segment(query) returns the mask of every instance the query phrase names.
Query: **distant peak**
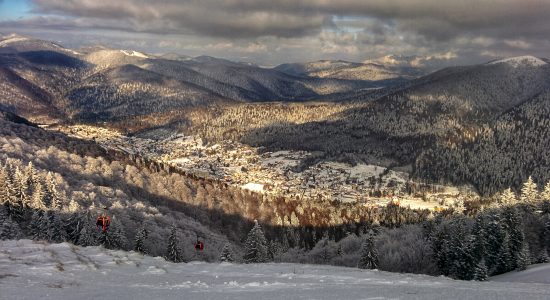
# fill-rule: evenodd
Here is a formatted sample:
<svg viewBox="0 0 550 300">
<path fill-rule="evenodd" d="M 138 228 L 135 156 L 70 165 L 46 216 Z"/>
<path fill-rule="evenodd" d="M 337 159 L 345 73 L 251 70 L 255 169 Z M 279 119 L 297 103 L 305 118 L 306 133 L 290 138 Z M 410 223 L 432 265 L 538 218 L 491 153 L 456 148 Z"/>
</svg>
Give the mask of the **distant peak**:
<svg viewBox="0 0 550 300">
<path fill-rule="evenodd" d="M 120 52 L 128 56 L 133 56 L 143 58 L 149 58 L 149 56 L 143 53 L 137 51 L 129 50 L 120 50 Z"/>
<path fill-rule="evenodd" d="M 8 46 L 10 44 L 17 42 L 31 40 L 27 37 L 25 37 L 20 35 L 14 34 L 9 34 L 11 35 L 3 36 L 0 40 L 0 47 Z"/>
<path fill-rule="evenodd" d="M 547 64 L 547 62 L 537 57 L 528 55 L 524 55 L 526 56 L 520 56 L 507 58 L 494 61 L 487 63 L 490 64 L 498 64 L 505 63 L 513 67 L 528 66 L 536 66 L 534 67 L 542 66 Z"/>
</svg>

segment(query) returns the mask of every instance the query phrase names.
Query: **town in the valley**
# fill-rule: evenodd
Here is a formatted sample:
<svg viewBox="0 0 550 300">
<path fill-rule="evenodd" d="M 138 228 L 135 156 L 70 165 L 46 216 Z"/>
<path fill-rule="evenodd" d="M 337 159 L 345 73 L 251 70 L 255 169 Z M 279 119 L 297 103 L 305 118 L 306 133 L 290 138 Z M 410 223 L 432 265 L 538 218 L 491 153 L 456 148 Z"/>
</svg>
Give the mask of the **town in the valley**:
<svg viewBox="0 0 550 300">
<path fill-rule="evenodd" d="M 374 164 L 361 164 L 351 165 L 347 163 L 322 161 L 305 167 L 299 167 L 302 160 L 316 153 L 301 151 L 279 151 L 271 152 L 233 141 L 228 140 L 213 144 L 207 144 L 199 137 L 180 134 L 172 134 L 162 139 L 155 139 L 126 136 L 110 129 L 84 125 L 58 126 L 54 128 L 76 137 L 94 140 L 105 148 L 145 157 L 171 165 L 181 171 L 202 178 L 216 180 L 254 192 L 275 196 L 296 197 L 313 201 L 318 200 L 327 200 L 346 203 L 361 203 L 368 206 L 383 206 L 390 202 L 412 208 L 436 210 L 452 207 L 462 207 L 465 199 L 470 199 L 477 196 L 473 188 L 467 186 L 459 187 L 419 183 L 411 179 L 409 173 L 403 170 L 395 170 Z"/>
</svg>

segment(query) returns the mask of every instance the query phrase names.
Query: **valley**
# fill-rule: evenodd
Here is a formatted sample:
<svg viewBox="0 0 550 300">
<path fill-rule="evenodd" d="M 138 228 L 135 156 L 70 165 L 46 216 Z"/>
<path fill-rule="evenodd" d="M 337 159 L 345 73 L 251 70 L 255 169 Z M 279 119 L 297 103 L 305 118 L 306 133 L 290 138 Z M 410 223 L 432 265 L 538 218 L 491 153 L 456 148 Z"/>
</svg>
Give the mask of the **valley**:
<svg viewBox="0 0 550 300">
<path fill-rule="evenodd" d="M 213 180 L 266 195 L 272 198 L 280 197 L 310 202 L 318 201 L 323 202 L 350 203 L 367 206 L 384 206 L 393 201 L 414 209 L 442 210 L 451 207 L 463 206 L 464 199 L 472 199 L 477 196 L 474 188 L 437 185 L 415 182 L 410 178 L 410 174 L 404 171 L 396 171 L 382 166 L 360 163 L 353 165 L 342 162 L 328 162 L 321 160 L 310 165 L 300 166 L 305 161 L 320 154 L 306 151 L 278 151 L 272 152 L 227 140 L 208 146 L 200 137 L 177 134 L 158 140 L 142 137 L 127 137 L 118 132 L 90 126 L 76 125 L 70 127 L 54 126 L 47 129 L 63 131 L 71 136 L 95 141 L 107 149 L 116 149 L 130 155 L 141 156 L 164 163 L 196 177 Z"/>
<path fill-rule="evenodd" d="M 417 0 L 368 1 L 360 0 L 256 1 L 97 0 L 91 1 L 27 0 L 0 0 L 0 299 L 140 299 L 550 299 L 550 233 L 550 1 L 535 0 L 455 1 Z"/>
</svg>

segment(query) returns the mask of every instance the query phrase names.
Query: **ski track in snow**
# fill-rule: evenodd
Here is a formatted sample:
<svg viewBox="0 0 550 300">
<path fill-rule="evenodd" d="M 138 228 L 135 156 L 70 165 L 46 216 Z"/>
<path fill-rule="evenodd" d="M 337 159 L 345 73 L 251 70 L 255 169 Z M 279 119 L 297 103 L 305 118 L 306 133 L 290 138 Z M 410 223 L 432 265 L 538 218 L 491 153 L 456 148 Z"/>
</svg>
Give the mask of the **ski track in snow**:
<svg viewBox="0 0 550 300">
<path fill-rule="evenodd" d="M 550 285 L 538 283 L 478 282 L 457 281 L 442 277 L 433 277 L 424 275 L 402 274 L 318 265 L 282 264 L 234 264 L 226 263 L 216 264 L 200 262 L 176 264 L 170 263 L 159 257 L 145 257 L 135 252 L 113 251 L 97 247 L 80 248 L 67 243 L 57 244 L 48 244 L 26 240 L 13 241 L 0 241 L 0 299 L 126 299 L 329 299 L 532 299 L 550 299 Z"/>
</svg>

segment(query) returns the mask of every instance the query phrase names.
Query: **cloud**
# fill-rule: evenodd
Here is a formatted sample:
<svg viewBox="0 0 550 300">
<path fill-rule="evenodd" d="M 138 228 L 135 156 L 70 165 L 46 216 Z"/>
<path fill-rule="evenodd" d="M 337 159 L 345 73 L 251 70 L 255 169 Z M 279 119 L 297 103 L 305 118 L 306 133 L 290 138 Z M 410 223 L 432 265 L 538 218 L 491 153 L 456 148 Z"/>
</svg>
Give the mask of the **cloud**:
<svg viewBox="0 0 550 300">
<path fill-rule="evenodd" d="M 326 59 L 333 58 L 353 60 L 362 60 L 393 54 L 405 56 L 433 57 L 432 61 L 454 62 L 467 55 L 474 63 L 490 54 L 502 56 L 528 53 L 547 57 L 550 40 L 550 0 L 466 0 L 454 1 L 432 0 L 175 0 L 32 0 L 32 15 L 19 20 L 0 23 L 0 27 L 31 31 L 54 30 L 67 32 L 65 39 L 70 39 L 69 31 L 73 31 L 77 41 L 79 32 L 118 32 L 110 39 L 117 44 L 121 44 L 120 38 L 146 39 L 151 51 L 168 51 L 187 50 L 212 55 L 228 55 L 252 57 L 266 61 Z M 453 53 L 453 58 L 437 57 L 447 53 Z M 417 61 L 420 66 L 430 61 Z"/>
<path fill-rule="evenodd" d="M 55 14 L 80 18 L 105 19 L 126 21 L 127 29 L 156 32 L 164 30 L 168 32 L 188 31 L 215 36 L 228 37 L 248 37 L 269 36 L 288 37 L 314 34 L 329 23 L 332 16 L 368 17 L 380 20 L 393 20 L 402 24 L 402 28 L 421 34 L 431 39 L 449 38 L 475 30 L 493 36 L 539 36 L 548 33 L 550 9 L 550 1 L 540 0 L 472 0 L 452 1 L 430 0 L 341 0 L 337 1 L 317 0 L 200 0 L 163 0 L 155 1 L 133 0 L 34 0 L 34 13 Z M 138 23 L 141 28 L 135 28 Z"/>
</svg>

